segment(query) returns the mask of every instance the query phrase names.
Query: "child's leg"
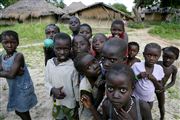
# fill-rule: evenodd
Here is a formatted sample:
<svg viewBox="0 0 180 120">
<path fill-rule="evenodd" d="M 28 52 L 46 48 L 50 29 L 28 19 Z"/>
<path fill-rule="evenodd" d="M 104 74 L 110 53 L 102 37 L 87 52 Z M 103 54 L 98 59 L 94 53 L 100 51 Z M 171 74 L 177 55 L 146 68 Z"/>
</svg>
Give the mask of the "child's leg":
<svg viewBox="0 0 180 120">
<path fill-rule="evenodd" d="M 165 111 L 165 106 L 164 108 L 165 100 L 165 96 L 164 92 L 160 92 L 162 93 L 156 93 L 157 98 L 158 102 L 158 106 L 160 111 L 160 117 L 161 115 L 160 120 L 162 120 L 164 119 Z"/>
<path fill-rule="evenodd" d="M 29 111 L 25 112 L 21 112 L 15 111 L 16 114 L 21 117 L 22 120 L 31 120 L 30 114 Z"/>
</svg>

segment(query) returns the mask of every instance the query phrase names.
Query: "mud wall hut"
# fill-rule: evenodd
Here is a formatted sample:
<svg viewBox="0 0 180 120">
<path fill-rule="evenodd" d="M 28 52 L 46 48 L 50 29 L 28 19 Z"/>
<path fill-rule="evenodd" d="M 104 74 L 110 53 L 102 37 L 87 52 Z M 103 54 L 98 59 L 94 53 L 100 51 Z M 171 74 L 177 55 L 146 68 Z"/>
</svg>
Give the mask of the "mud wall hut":
<svg viewBox="0 0 180 120">
<path fill-rule="evenodd" d="M 16 3 L 8 7 L 3 10 L 2 10 L 0 18 L 0 24 L 3 25 L 9 25 L 19 23 L 39 22 L 52 23 L 56 23 L 60 15 L 61 17 L 64 13 L 65 12 L 61 9 L 56 7 L 49 3 L 44 0 L 21 0 Z"/>
</svg>

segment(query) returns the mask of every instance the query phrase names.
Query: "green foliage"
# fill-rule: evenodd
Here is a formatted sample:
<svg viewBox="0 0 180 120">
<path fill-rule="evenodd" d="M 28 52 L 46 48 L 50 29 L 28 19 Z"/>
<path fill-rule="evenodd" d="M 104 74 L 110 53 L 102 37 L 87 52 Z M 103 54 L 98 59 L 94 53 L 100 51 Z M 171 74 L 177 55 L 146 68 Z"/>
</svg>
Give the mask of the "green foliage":
<svg viewBox="0 0 180 120">
<path fill-rule="evenodd" d="M 180 40 L 180 24 L 176 23 L 178 24 L 174 23 L 166 23 L 162 22 L 162 23 L 153 27 L 149 32 L 150 34 L 159 36 L 166 39 L 171 40 Z"/>
<path fill-rule="evenodd" d="M 169 95 L 169 98 L 174 99 L 180 99 L 180 95 L 177 88 L 173 87 L 167 90 Z"/>
<path fill-rule="evenodd" d="M 127 9 L 127 7 L 123 4 L 117 3 L 115 3 L 111 6 L 113 7 L 120 11 L 121 11 L 130 15 L 131 14 Z"/>
<path fill-rule="evenodd" d="M 0 0 L 0 8 L 1 10 L 4 6 L 5 8 L 15 3 L 16 2 L 20 0 Z"/>
<path fill-rule="evenodd" d="M 45 38 L 45 34 L 44 30 L 47 24 L 34 23 L 32 24 L 17 24 L 13 26 L 0 26 L 0 33 L 5 30 L 12 30 L 16 31 L 19 35 L 20 41 L 20 45 L 23 45 L 37 43 L 41 43 Z M 69 34 L 71 34 L 71 32 L 68 27 L 67 25 L 58 24 L 59 28 L 60 26 L 61 31 L 65 31 Z"/>
<path fill-rule="evenodd" d="M 57 7 L 59 7 L 63 9 L 66 5 L 63 0 L 46 0 L 47 2 L 51 3 Z"/>
<path fill-rule="evenodd" d="M 148 24 L 135 22 L 129 22 L 128 25 L 129 28 L 139 29 L 148 28 L 150 26 Z"/>
</svg>

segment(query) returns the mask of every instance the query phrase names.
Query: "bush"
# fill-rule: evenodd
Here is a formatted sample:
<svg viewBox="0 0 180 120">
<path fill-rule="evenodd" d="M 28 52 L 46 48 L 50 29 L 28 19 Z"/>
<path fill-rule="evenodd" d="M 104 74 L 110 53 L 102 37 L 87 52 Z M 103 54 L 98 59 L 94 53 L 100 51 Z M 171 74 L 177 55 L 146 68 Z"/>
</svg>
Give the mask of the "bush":
<svg viewBox="0 0 180 120">
<path fill-rule="evenodd" d="M 144 23 L 130 22 L 129 24 L 128 22 L 128 27 L 131 28 L 137 29 L 141 29 L 151 27 L 149 25 Z"/>
</svg>

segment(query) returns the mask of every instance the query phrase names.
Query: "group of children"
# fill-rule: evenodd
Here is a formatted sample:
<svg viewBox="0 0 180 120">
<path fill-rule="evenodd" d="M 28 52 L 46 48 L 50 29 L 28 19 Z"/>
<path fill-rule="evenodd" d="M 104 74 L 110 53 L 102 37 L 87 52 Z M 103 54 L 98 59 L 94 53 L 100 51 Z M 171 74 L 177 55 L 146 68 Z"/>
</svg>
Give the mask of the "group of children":
<svg viewBox="0 0 180 120">
<path fill-rule="evenodd" d="M 136 57 L 139 51 L 139 46 L 137 42 L 128 42 L 128 36 L 125 30 L 123 21 L 119 20 L 113 21 L 110 30 L 112 35 L 108 37 L 102 33 L 97 33 L 92 37 L 92 28 L 87 24 L 81 24 L 79 19 L 74 16 L 69 19 L 69 27 L 72 32 L 72 36 L 60 31 L 60 29 L 54 24 L 48 25 L 45 30 L 46 38 L 53 39 L 54 43 L 53 48 L 48 48 L 44 47 L 45 61 L 45 86 L 47 90 L 47 94 L 51 97 L 53 102 L 52 115 L 54 120 L 126 120 L 152 120 L 151 110 L 153 106 L 154 96 L 156 95 L 158 100 L 161 118 L 159 119 L 163 120 L 165 111 L 164 108 L 165 95 L 164 94 L 165 90 L 173 86 L 176 80 L 177 68 L 173 65 L 174 61 L 178 59 L 179 55 L 179 49 L 172 46 L 166 47 L 162 49 L 157 43 L 150 43 L 145 46 L 143 54 L 144 58 L 144 62 Z M 9 30 L 10 31 L 4 31 L 1 35 L 1 41 L 6 53 L 0 57 L 0 77 L 6 77 L 9 87 L 8 111 L 15 110 L 16 114 L 20 116 L 24 120 L 31 120 L 29 109 L 33 107 L 37 102 L 37 100 L 31 79 L 24 60 L 23 54 L 16 51 L 19 41 L 17 33 Z M 159 61 L 161 54 L 163 50 L 162 61 Z M 168 78 L 171 78 L 171 82 L 167 84 Z"/>
</svg>

